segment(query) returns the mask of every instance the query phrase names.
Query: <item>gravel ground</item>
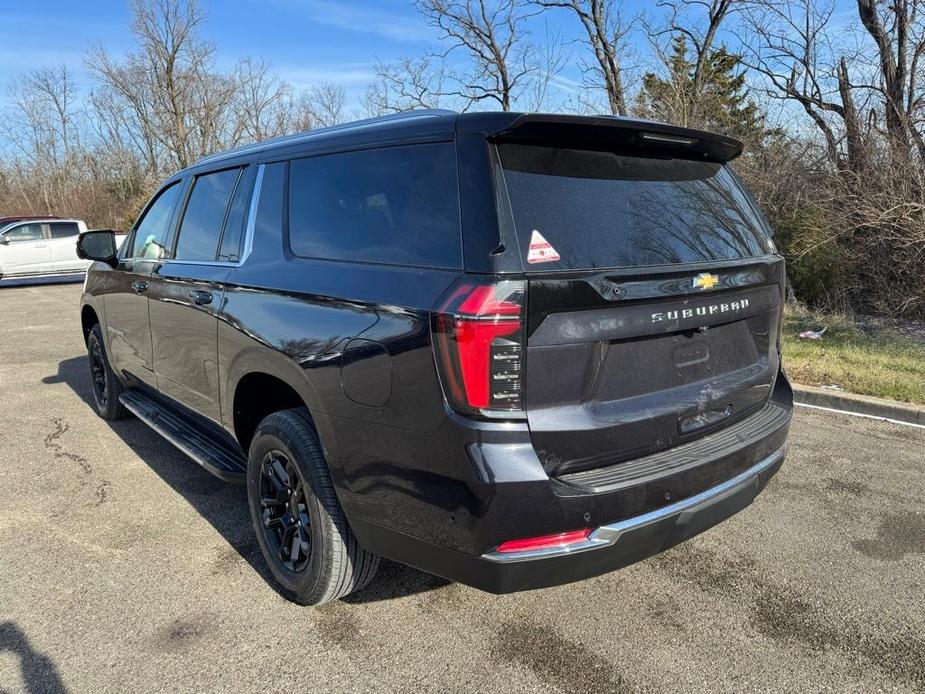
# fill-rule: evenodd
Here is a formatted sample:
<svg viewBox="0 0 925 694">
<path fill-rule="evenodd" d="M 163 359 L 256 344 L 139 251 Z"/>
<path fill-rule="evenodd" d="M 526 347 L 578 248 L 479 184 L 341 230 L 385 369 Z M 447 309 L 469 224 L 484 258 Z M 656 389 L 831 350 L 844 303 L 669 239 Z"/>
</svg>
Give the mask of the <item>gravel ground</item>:
<svg viewBox="0 0 925 694">
<path fill-rule="evenodd" d="M 299 608 L 280 597 L 270 583 L 248 523 L 244 490 L 215 480 L 134 419 L 110 426 L 92 413 L 77 311 L 80 286 L 0 288 L 0 383 L 3 395 L 0 445 L 0 692 L 249 691 L 629 692 L 780 691 L 925 691 L 925 431 L 800 409 L 793 424 L 790 459 L 755 504 L 724 524 L 651 560 L 597 579 L 537 592 L 496 597 L 388 562 L 365 592 L 324 608 Z"/>
</svg>

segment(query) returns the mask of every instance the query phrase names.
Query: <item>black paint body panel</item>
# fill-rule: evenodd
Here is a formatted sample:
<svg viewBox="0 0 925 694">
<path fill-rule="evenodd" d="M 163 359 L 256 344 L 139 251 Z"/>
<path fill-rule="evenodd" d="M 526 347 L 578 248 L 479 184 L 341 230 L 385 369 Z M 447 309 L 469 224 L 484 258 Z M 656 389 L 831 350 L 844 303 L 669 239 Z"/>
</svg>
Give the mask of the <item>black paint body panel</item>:
<svg viewBox="0 0 925 694">
<path fill-rule="evenodd" d="M 711 434 L 759 409 L 770 399 L 789 412 L 793 402 L 775 345 L 784 267 L 779 256 L 708 266 L 526 276 L 506 202 L 496 183 L 495 137 L 539 138 L 552 127 L 549 119 L 513 114 L 456 114 L 394 121 L 381 126 L 325 131 L 211 157 L 169 179 L 187 182 L 195 175 L 233 165 L 264 167 L 249 249 L 241 263 L 122 262 L 114 269 L 96 262 L 89 272 L 83 303 L 104 324 L 107 353 L 127 386 L 145 384 L 206 418 L 219 434 L 241 438 L 235 424 L 236 394 L 243 379 L 262 373 L 284 382 L 297 393 L 314 418 L 341 504 L 361 544 L 369 550 L 444 576 L 498 592 L 548 585 L 608 571 L 667 547 L 678 534 L 634 539 L 619 552 L 589 553 L 530 566 L 491 566 L 480 556 L 507 540 L 601 525 L 637 515 L 698 493 L 740 472 L 784 446 L 790 417 L 760 441 L 716 450 L 712 457 L 675 475 L 605 492 L 583 491 L 556 476 L 637 456 Z M 288 159 L 363 148 L 455 141 L 459 189 L 463 271 L 301 258 L 288 252 L 286 187 Z M 449 289 L 465 275 L 528 280 L 527 421 L 476 421 L 453 413 L 444 398 L 431 341 L 431 318 Z M 619 411 L 605 386 L 594 403 L 583 399 L 578 365 L 602 357 L 602 345 L 634 363 L 621 388 L 647 393 L 644 366 L 650 356 L 692 371 L 659 407 L 657 392 L 641 409 Z M 728 362 L 715 386 L 725 386 L 736 417 L 688 436 L 664 437 L 682 410 L 696 413 L 704 348 L 715 362 Z M 652 323 L 645 316 L 672 306 L 693 306 L 746 292 L 753 299 L 735 323 L 714 316 L 705 321 Z M 616 128 L 615 140 L 642 154 L 657 146 L 635 138 L 633 127 L 673 134 L 689 132 L 667 126 L 569 118 L 563 126 L 575 137 L 584 122 L 601 138 Z M 649 350 L 621 347 L 623 343 L 682 335 L 703 325 L 736 345 L 700 340 L 706 347 L 661 343 Z M 719 273 L 721 285 L 709 295 L 690 295 L 683 283 L 702 270 Z M 702 139 L 702 155 L 720 161 L 735 155 L 734 141 Z M 144 297 L 131 289 L 137 280 L 149 283 Z M 616 293 L 624 318 L 612 321 Z M 767 479 L 743 492 L 750 501 Z M 201 291 L 211 295 L 208 303 L 192 300 Z"/>
</svg>

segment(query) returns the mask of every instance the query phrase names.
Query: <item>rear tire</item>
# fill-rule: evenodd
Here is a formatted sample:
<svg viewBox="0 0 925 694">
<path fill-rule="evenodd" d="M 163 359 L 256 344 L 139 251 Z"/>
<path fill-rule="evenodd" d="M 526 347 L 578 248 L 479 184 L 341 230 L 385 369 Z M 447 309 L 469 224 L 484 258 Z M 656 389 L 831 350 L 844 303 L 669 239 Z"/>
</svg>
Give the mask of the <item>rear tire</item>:
<svg viewBox="0 0 925 694">
<path fill-rule="evenodd" d="M 102 336 L 102 332 L 99 324 L 95 324 L 91 329 L 87 340 L 88 356 L 90 368 L 92 394 L 96 412 L 102 418 L 109 421 L 113 421 L 125 418 L 128 414 L 119 399 L 123 390 L 122 385 L 109 363 Z"/>
<path fill-rule="evenodd" d="M 302 605 L 319 605 L 339 599 L 366 586 L 376 573 L 380 558 L 362 549 L 351 531 L 337 497 L 315 428 L 306 409 L 299 408 L 271 414 L 259 424 L 250 446 L 247 477 L 248 496 L 252 522 L 263 555 L 286 597 Z"/>
</svg>

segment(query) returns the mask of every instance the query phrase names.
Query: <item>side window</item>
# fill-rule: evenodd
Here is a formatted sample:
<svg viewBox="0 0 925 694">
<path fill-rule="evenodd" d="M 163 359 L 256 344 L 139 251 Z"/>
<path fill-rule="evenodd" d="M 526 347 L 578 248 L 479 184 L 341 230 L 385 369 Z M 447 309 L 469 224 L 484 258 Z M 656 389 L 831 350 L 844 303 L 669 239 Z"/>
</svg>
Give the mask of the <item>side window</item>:
<svg viewBox="0 0 925 694">
<path fill-rule="evenodd" d="M 166 257 L 167 253 L 166 242 L 170 229 L 170 223 L 182 186 L 177 182 L 162 190 L 136 225 L 132 253 L 132 258 L 157 260 Z"/>
<path fill-rule="evenodd" d="M 52 239 L 59 239 L 63 238 L 74 237 L 78 235 L 79 231 L 78 224 L 71 222 L 60 223 L 54 222 L 49 224 Z"/>
<path fill-rule="evenodd" d="M 251 166 L 244 170 L 237 185 L 227 216 L 219 248 L 218 260 L 225 262 L 235 262 L 241 259 L 241 244 L 244 234 L 244 227 L 251 198 L 255 177 L 256 167 Z"/>
<path fill-rule="evenodd" d="M 275 162 L 265 166 L 255 218 L 254 227 L 254 245 L 256 249 L 262 238 L 278 236 L 283 223 L 284 201 L 284 189 L 287 167 L 286 162 Z"/>
<path fill-rule="evenodd" d="M 457 268 L 462 265 L 455 150 L 449 142 L 396 147 L 319 156 L 290 161 L 289 190 L 289 241 L 292 252 L 298 256 L 418 266 Z"/>
<path fill-rule="evenodd" d="M 24 224 L 7 231 L 3 236 L 11 243 L 36 241 L 43 240 L 42 223 L 32 223 L 30 224 Z"/>
<path fill-rule="evenodd" d="M 222 231 L 241 169 L 235 168 L 196 177 L 181 223 L 174 257 L 178 260 L 212 261 L 216 259 Z"/>
</svg>

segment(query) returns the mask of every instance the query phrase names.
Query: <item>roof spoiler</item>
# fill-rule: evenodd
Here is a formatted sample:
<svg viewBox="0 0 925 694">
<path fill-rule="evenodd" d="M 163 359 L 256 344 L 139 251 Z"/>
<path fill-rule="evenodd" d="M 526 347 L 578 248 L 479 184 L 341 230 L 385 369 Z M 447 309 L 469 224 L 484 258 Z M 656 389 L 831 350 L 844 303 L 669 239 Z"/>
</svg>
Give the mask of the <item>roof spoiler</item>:
<svg viewBox="0 0 925 694">
<path fill-rule="evenodd" d="M 578 116 L 543 114 L 526 114 L 519 117 L 506 127 L 490 135 L 489 139 L 539 144 L 556 144 L 583 149 L 608 149 L 617 148 L 621 151 L 641 155 L 671 156 L 679 158 L 704 160 L 723 163 L 733 160 L 741 154 L 744 145 L 736 139 L 703 131 L 648 121 L 611 116 Z"/>
</svg>

